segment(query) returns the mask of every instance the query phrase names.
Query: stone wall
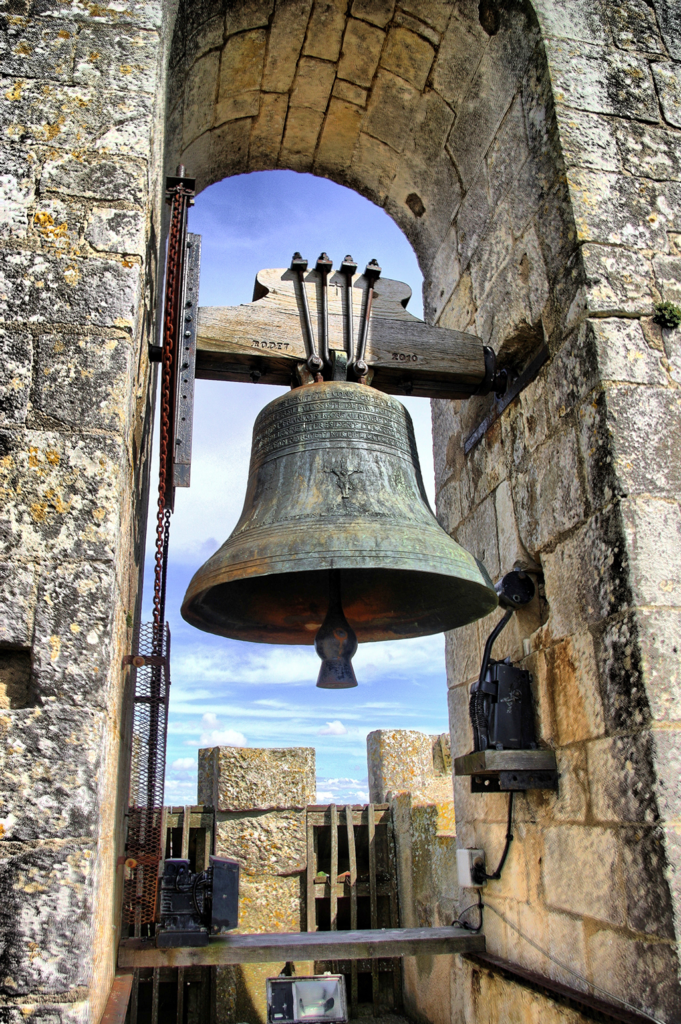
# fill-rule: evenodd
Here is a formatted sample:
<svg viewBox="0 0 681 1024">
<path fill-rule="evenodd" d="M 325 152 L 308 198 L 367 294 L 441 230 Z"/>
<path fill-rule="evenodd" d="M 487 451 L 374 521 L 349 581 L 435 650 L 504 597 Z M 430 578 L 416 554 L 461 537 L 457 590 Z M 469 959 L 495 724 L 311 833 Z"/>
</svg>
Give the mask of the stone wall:
<svg viewBox="0 0 681 1024">
<path fill-rule="evenodd" d="M 433 410 L 439 518 L 458 540 L 483 559 L 494 579 L 518 564 L 538 571 L 540 598 L 505 630 L 495 648 L 498 657 L 509 655 L 534 672 L 540 740 L 556 748 L 561 775 L 559 794 L 531 792 L 516 801 L 515 839 L 501 881 L 486 885 L 486 900 L 501 916 L 486 910 L 485 931 L 490 951 L 572 985 L 576 980 L 523 939 L 528 934 L 544 950 L 603 988 L 671 1022 L 681 1011 L 678 981 L 679 878 L 679 705 L 678 666 L 680 558 L 678 332 L 663 332 L 651 322 L 654 300 L 677 298 L 679 207 L 678 37 L 662 4 L 537 4 L 552 84 L 531 71 L 519 87 L 516 143 L 520 166 L 492 142 L 478 173 L 484 190 L 504 166 L 513 180 L 450 295 L 445 272 L 430 280 L 431 311 L 445 325 L 475 330 L 501 352 L 520 351 L 527 340 L 549 344 L 551 361 L 467 458 L 461 444 L 483 416 L 485 403 L 438 403 Z M 446 637 L 453 756 L 472 749 L 466 702 L 492 622 L 484 621 Z M 484 848 L 493 862 L 503 844 L 506 797 L 471 795 L 467 779 L 456 780 L 457 842 Z M 501 999 L 496 1020 L 512 1012 Z"/>
<path fill-rule="evenodd" d="M 429 736 L 415 730 L 377 730 L 367 736 L 367 752 L 370 798 L 373 803 L 390 802 L 393 819 L 398 875 L 400 926 L 405 927 L 448 927 L 458 915 L 459 891 L 456 870 L 456 837 L 449 735 Z M 403 958 L 403 995 L 405 1012 L 410 1018 L 436 1024 L 451 1024 L 454 1018 L 452 999 L 452 957 L 421 955 Z"/>
<path fill-rule="evenodd" d="M 678 1016 L 677 947 L 679 900 L 678 610 L 681 581 L 678 492 L 680 333 L 660 331 L 650 320 L 656 298 L 681 298 L 679 12 L 666 0 L 309 0 L 182 0 L 113 0 L 109 6 L 73 0 L 2 0 L 2 282 L 3 604 L 0 661 L 0 720 L 6 741 L 2 842 L 4 956 L 0 996 L 10 1020 L 50 1012 L 55 1020 L 97 1021 L 112 973 L 116 930 L 115 866 L 125 788 L 127 681 L 119 669 L 137 616 L 137 570 L 144 534 L 144 481 L 151 408 L 146 346 L 154 321 L 161 246 L 159 158 L 165 122 L 166 167 L 182 158 L 202 187 L 234 172 L 281 167 L 326 175 L 382 204 L 411 240 L 424 273 L 427 317 L 451 327 L 472 328 L 517 368 L 545 341 L 552 357 L 539 376 L 468 458 L 460 445 L 490 402 L 438 403 L 434 410 L 439 517 L 498 576 L 518 561 L 543 574 L 542 597 L 505 632 L 498 651 L 526 661 L 536 677 L 541 740 L 557 747 L 562 774 L 560 795 L 533 794 L 518 801 L 518 836 L 505 878 L 488 897 L 507 919 L 559 956 L 567 950 L 578 970 L 670 1021 Z M 486 623 L 447 637 L 453 754 L 469 749 L 465 686 L 475 674 Z M 456 789 L 458 841 L 500 847 L 504 799 L 472 797 L 462 782 Z M 486 924 L 489 949 L 548 973 L 558 970 L 490 912 Z M 476 1020 L 471 972 L 456 976 L 469 995 L 454 1013 L 457 1020 Z M 499 981 L 497 989 L 516 999 L 515 986 Z"/>
<path fill-rule="evenodd" d="M 0 808 L 0 1015 L 3 1020 L 97 1021 L 113 977 L 120 897 L 116 864 L 127 797 L 129 681 L 121 669 L 121 657 L 129 652 L 138 608 L 138 577 L 144 545 L 151 400 L 147 354 L 155 304 L 159 233 L 159 157 L 162 145 L 162 40 L 166 27 L 161 0 L 111 4 L 12 0 L 1 4 L 2 171 L 0 175 L 0 449 L 0 718 L 2 789 Z"/>
<path fill-rule="evenodd" d="M 198 799 L 215 808 L 216 820 L 215 854 L 238 859 L 240 866 L 238 933 L 299 932 L 305 928 L 305 883 L 307 860 L 306 807 L 316 799 L 315 748 L 292 748 L 272 749 L 216 747 L 199 750 Z M 278 975 L 285 966 L 284 962 L 238 965 L 216 969 L 216 1024 L 267 1024 L 266 979 Z M 296 974 L 314 974 L 314 964 L 302 961 L 295 964 Z"/>
</svg>

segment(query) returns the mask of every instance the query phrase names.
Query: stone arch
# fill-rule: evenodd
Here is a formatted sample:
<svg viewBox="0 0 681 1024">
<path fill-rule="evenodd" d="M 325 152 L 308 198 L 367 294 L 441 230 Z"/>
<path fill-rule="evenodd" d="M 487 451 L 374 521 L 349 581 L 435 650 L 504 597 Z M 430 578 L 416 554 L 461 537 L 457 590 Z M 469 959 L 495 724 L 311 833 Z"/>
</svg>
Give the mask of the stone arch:
<svg viewBox="0 0 681 1024">
<path fill-rule="evenodd" d="M 236 7 L 207 2 L 189 15 L 189 4 L 179 6 L 169 61 L 167 168 L 182 162 L 197 176 L 199 189 L 231 174 L 278 168 L 313 172 L 353 188 L 387 210 L 412 243 L 424 275 L 427 316 L 451 327 L 470 328 L 473 304 L 478 322 L 473 327 L 497 348 L 505 338 L 535 334 L 551 292 L 548 282 L 574 238 L 555 211 L 569 208 L 559 150 L 550 144 L 551 102 L 542 37 L 536 16 L 529 2 L 492 3 L 410 0 L 397 6 L 390 0 L 338 0 L 313 5 L 312 0 L 265 0 Z M 511 260 L 506 280 L 495 285 L 505 297 L 514 294 L 501 319 L 499 293 L 484 299 L 500 267 Z"/>
</svg>

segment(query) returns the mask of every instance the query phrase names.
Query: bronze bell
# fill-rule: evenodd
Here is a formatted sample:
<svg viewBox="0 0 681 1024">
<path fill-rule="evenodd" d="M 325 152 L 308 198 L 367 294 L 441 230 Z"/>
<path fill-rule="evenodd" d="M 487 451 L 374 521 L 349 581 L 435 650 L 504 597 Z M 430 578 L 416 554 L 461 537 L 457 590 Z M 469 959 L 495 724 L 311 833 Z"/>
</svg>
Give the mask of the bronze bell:
<svg viewBox="0 0 681 1024">
<path fill-rule="evenodd" d="M 434 518 L 424 491 L 411 418 L 401 402 L 368 386 L 338 380 L 298 387 L 267 405 L 256 418 L 244 510 L 230 538 L 194 575 L 183 601 L 182 616 L 197 628 L 236 639 L 277 644 L 314 644 L 323 661 L 318 685 L 331 688 L 357 686 L 350 660 L 358 643 L 421 636 L 463 626 L 493 611 L 499 601 L 484 566 L 449 537 Z"/>
</svg>

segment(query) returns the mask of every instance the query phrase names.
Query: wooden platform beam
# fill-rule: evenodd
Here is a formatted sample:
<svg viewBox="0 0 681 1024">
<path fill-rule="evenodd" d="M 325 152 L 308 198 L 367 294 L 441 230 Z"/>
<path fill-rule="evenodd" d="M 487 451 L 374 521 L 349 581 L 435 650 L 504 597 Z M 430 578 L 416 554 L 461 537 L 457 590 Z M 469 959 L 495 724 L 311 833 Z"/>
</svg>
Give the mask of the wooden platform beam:
<svg viewBox="0 0 681 1024">
<path fill-rule="evenodd" d="M 197 948 L 156 949 L 153 939 L 124 939 L 119 947 L 119 967 L 180 967 L 310 960 L 365 959 L 426 954 L 435 955 L 485 951 L 485 938 L 458 927 L 437 928 L 383 929 L 351 931 L 229 935 L 211 940 L 208 946 Z"/>
</svg>

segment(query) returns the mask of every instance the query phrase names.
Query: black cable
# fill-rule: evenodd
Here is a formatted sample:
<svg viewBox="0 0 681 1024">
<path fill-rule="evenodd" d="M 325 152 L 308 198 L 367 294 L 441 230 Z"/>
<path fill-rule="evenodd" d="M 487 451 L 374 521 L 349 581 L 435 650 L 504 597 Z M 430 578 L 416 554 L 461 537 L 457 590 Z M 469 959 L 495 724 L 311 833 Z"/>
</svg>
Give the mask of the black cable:
<svg viewBox="0 0 681 1024">
<path fill-rule="evenodd" d="M 514 792 L 510 790 L 509 794 L 507 828 L 505 846 L 499 863 L 496 870 L 493 874 L 484 874 L 485 880 L 496 880 L 500 879 L 502 870 L 508 855 L 510 844 L 514 837 L 511 830 L 512 826 L 513 802 Z"/>
<path fill-rule="evenodd" d="M 461 927 L 473 933 L 477 933 L 481 931 L 483 923 L 483 909 L 484 905 L 482 901 L 481 891 L 478 888 L 478 902 L 469 906 L 462 911 L 459 917 L 453 924 Z M 476 927 L 472 925 L 463 919 L 464 914 L 473 909 L 478 909 L 479 913 L 479 923 Z"/>
</svg>

